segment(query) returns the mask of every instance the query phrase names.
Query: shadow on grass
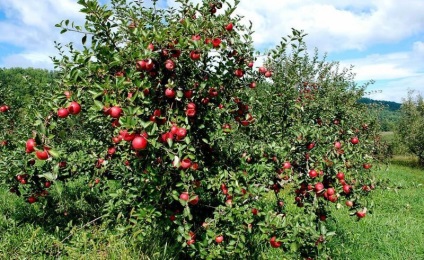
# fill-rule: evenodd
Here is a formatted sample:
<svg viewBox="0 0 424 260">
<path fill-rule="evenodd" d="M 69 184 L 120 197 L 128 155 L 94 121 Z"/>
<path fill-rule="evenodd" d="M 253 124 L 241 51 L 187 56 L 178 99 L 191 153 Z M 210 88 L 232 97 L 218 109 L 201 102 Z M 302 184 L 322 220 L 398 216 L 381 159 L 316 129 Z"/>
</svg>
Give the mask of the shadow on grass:
<svg viewBox="0 0 424 260">
<path fill-rule="evenodd" d="M 417 158 L 413 156 L 405 155 L 396 155 L 390 160 L 391 164 L 393 164 L 401 166 L 415 168 L 419 169 L 424 167 L 420 165 Z"/>
</svg>

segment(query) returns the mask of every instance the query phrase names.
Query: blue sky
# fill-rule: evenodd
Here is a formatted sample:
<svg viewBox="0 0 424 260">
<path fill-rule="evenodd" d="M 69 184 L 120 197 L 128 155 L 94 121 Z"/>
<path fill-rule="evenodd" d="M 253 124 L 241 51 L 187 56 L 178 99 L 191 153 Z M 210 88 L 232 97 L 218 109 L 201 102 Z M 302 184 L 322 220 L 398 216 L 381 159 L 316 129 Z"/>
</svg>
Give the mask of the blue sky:
<svg viewBox="0 0 424 260">
<path fill-rule="evenodd" d="M 329 60 L 340 61 L 341 66 L 348 67 L 353 64 L 358 83 L 375 80 L 375 84 L 371 85 L 368 90 L 374 92 L 367 97 L 377 99 L 401 102 L 409 89 L 414 89 L 424 94 L 424 14 L 424 0 L 416 0 L 286 0 L 282 1 L 270 0 L 241 0 L 236 13 L 244 16 L 253 22 L 255 48 L 261 51 L 267 48 L 271 48 L 280 41 L 281 37 L 290 34 L 291 28 L 303 30 L 308 34 L 306 42 L 311 51 L 316 47 L 320 53 L 327 53 Z M 53 40 L 64 43 L 71 41 L 80 42 L 79 35 L 65 34 L 61 35 L 54 25 L 64 19 L 70 19 L 82 25 L 84 17 L 78 12 L 80 8 L 75 0 L 0 0 L 0 67 L 34 67 L 52 69 L 53 66 L 49 56 L 56 56 Z M 176 6 L 175 0 L 159 0 L 159 6 Z M 104 4 L 110 0 L 101 0 Z M 146 5 L 152 0 L 145 0 Z M 201 0 L 192 0 L 197 3 Z"/>
</svg>

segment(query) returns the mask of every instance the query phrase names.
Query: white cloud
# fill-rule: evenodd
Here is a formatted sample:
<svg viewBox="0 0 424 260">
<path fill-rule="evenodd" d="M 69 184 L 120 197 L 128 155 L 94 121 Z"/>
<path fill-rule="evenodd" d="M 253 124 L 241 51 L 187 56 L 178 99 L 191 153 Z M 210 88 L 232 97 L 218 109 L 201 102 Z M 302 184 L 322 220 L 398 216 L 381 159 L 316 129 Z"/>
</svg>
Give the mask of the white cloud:
<svg viewBox="0 0 424 260">
<path fill-rule="evenodd" d="M 54 41 L 66 43 L 70 41 L 80 41 L 81 36 L 73 34 L 60 35 L 60 29 L 56 28 L 55 24 L 65 19 L 69 19 L 83 25 L 84 17 L 79 11 L 80 7 L 75 0 L 62 0 L 58 1 L 52 0 L 39 0 L 35 1 L 17 0 L 12 1 L 0 1 L 0 9 L 4 12 L 7 19 L 0 22 L 0 42 L 19 47 L 24 49 L 21 54 L 13 54 L 5 57 L 0 62 L 0 66 L 11 67 L 17 66 L 28 67 L 39 67 L 53 69 L 53 64 L 49 57 L 57 54 L 56 50 L 54 47 Z"/>
<path fill-rule="evenodd" d="M 257 49 L 271 48 L 285 36 L 291 33 L 291 28 L 302 30 L 309 34 L 305 39 L 309 48 L 317 47 L 320 53 L 326 52 L 343 54 L 345 50 L 358 50 L 365 51 L 370 47 L 382 44 L 398 43 L 410 37 L 418 36 L 424 32 L 424 21 L 422 14 L 424 7 L 424 0 L 337 0 L 287 0 L 281 1 L 269 0 L 253 1 L 241 1 L 236 13 L 246 17 L 244 23 L 251 19 L 255 33 L 253 37 Z M 56 51 L 53 45 L 54 40 L 64 43 L 73 42 L 79 43 L 81 36 L 75 33 L 58 34 L 60 30 L 53 25 L 64 19 L 69 19 L 83 25 L 84 15 L 78 12 L 80 8 L 76 0 L 22 0 L 4 1 L 0 0 L 0 9 L 8 19 L 0 21 L 0 42 L 23 48 L 22 53 L 12 54 L 0 60 L 0 67 L 9 67 L 13 66 L 53 68 L 53 64 L 48 57 L 56 55 Z M 398 98 L 393 93 L 401 89 L 396 85 L 407 82 L 412 89 L 423 88 L 415 82 L 421 82 L 424 69 L 422 62 L 424 58 L 424 41 L 416 41 L 409 49 L 387 54 L 376 53 L 360 58 L 341 61 L 342 66 L 354 65 L 358 80 L 365 80 L 374 79 L 378 81 L 391 81 L 385 86 L 394 89 L 389 91 L 391 98 Z M 174 0 L 159 0 L 158 5 L 178 6 Z M 150 1 L 146 0 L 144 4 L 149 5 Z M 110 0 L 101 0 L 102 4 Z M 202 1 L 192 0 L 197 3 Z"/>
<path fill-rule="evenodd" d="M 393 80 L 387 82 L 383 82 L 379 83 L 378 81 L 374 86 L 370 86 L 369 91 L 372 92 L 368 97 L 373 99 L 380 100 L 388 100 L 397 102 L 401 103 L 403 99 L 407 97 L 408 93 L 408 90 L 414 90 L 424 95 L 424 76 L 422 73 L 421 75 Z"/>
</svg>

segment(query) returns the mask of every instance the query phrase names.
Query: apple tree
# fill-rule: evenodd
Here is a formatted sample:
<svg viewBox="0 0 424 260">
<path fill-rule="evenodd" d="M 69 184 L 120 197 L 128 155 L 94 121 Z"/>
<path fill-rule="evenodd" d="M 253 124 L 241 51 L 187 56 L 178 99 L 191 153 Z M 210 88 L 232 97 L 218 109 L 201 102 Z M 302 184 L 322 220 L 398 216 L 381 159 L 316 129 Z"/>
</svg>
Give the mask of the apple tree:
<svg viewBox="0 0 424 260">
<path fill-rule="evenodd" d="M 8 180 L 15 192 L 23 194 L 29 203 L 50 203 L 46 198 L 48 187 L 80 178 L 87 180 L 87 185 L 109 199 L 104 206 L 105 218 L 121 228 L 122 232 L 148 243 L 149 232 L 160 230 L 163 239 L 180 245 L 182 257 L 219 258 L 252 257 L 258 241 L 278 250 L 298 252 L 304 257 L 314 257 L 323 253 L 326 238 L 333 235 L 325 229 L 325 219 L 330 216 L 331 204 L 344 200 L 357 218 L 363 218 L 367 212 L 367 202 L 362 198 L 374 187 L 369 175 L 374 158 L 376 132 L 374 122 L 356 102 L 364 90 L 355 86 L 349 71 L 339 71 L 335 64 L 322 62 L 303 54 L 303 33 L 296 31 L 273 50 L 263 67 L 254 69 L 255 56 L 250 29 L 241 22 L 242 17 L 234 14 L 237 3 L 205 0 L 200 5 L 181 0 L 178 8 L 160 9 L 155 6 L 146 7 L 139 1 L 112 0 L 110 8 L 92 0 L 78 0 L 87 21 L 80 26 L 66 19 L 58 24 L 63 33 L 74 32 L 81 34 L 81 46 L 57 43 L 59 55 L 54 61 L 58 76 L 58 90 L 41 102 L 48 112 L 36 116 L 33 130 L 22 144 L 20 154 L 23 162 L 19 171 L 9 173 Z M 294 202 L 301 210 L 289 211 L 284 205 Z M 287 190 L 292 196 L 293 202 L 283 197 L 281 190 Z M 293 54 L 287 54 L 287 46 L 293 46 Z"/>
<path fill-rule="evenodd" d="M 410 91 L 407 98 L 403 102 L 401 108 L 401 118 L 398 126 L 396 132 L 397 137 L 402 144 L 408 148 L 409 152 L 417 156 L 421 166 L 424 166 L 424 135 L 422 130 L 424 126 L 424 101 L 422 95 L 418 94 L 414 96 L 415 92 Z"/>
</svg>

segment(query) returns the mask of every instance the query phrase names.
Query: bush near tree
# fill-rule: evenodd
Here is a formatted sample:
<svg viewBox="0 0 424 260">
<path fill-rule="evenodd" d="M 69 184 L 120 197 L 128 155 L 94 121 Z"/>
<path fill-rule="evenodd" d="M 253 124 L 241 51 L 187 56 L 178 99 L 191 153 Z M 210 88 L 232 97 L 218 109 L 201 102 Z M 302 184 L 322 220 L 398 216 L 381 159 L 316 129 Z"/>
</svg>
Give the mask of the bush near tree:
<svg viewBox="0 0 424 260">
<path fill-rule="evenodd" d="M 418 157 L 418 161 L 421 166 L 424 166 L 424 131 L 423 133 L 424 125 L 424 100 L 421 94 L 417 94 L 415 91 L 410 91 L 407 98 L 403 102 L 401 108 L 401 118 L 399 124 L 395 133 L 397 137 L 397 141 L 407 148 L 409 152 Z"/>
<path fill-rule="evenodd" d="M 112 0 L 110 8 L 91 0 L 78 0 L 87 21 L 82 27 L 66 19 L 57 25 L 64 33 L 68 31 L 81 33 L 83 48 L 77 48 L 71 43 L 57 45 L 60 57 L 54 59 L 57 91 L 43 97 L 37 105 L 42 113 L 27 113 L 32 122 L 21 126 L 12 136 L 21 144 L 10 149 L 2 159 L 4 180 L 13 191 L 32 204 L 54 209 L 57 214 L 67 214 L 73 202 L 64 198 L 66 183 L 83 182 L 94 193 L 106 199 L 105 203 L 91 198 L 93 204 L 103 210 L 103 220 L 119 228 L 122 233 L 148 244 L 152 234 L 159 234 L 160 241 L 179 246 L 179 257 L 212 258 L 246 258 L 258 256 L 254 249 L 265 244 L 277 253 L 292 252 L 306 259 L 330 257 L 326 241 L 336 234 L 327 226 L 332 210 L 339 207 L 350 207 L 353 218 L 360 220 L 371 211 L 367 196 L 375 187 L 372 170 L 380 154 L 377 118 L 358 102 L 366 86 L 356 86 L 351 69 L 339 69 L 337 64 L 320 60 L 317 53 L 310 57 L 306 51 L 303 32 L 295 30 L 269 53 L 263 66 L 255 68 L 256 55 L 252 43 L 252 30 L 241 22 L 242 17 L 234 14 L 236 7 L 225 1 L 204 1 L 200 5 L 181 0 L 177 9 L 145 8 L 139 1 Z M 52 198 L 48 195 L 51 187 L 60 187 L 60 196 Z M 13 110 L 13 106 L 0 114 L 5 119 Z"/>
</svg>

